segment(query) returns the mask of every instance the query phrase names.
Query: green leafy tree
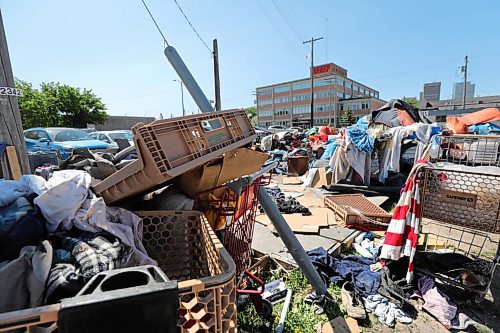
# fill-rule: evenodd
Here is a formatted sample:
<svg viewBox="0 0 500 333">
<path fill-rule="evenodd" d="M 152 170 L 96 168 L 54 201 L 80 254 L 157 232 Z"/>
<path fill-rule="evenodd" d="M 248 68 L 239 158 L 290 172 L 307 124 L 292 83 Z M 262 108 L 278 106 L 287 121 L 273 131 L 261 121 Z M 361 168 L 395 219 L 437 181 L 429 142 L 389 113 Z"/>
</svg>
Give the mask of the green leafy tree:
<svg viewBox="0 0 500 333">
<path fill-rule="evenodd" d="M 348 106 L 347 110 L 344 111 L 339 120 L 341 127 L 346 127 L 351 125 L 355 123 L 355 119 L 353 114 L 350 108 Z"/>
<path fill-rule="evenodd" d="M 246 113 L 249 119 L 251 124 L 253 125 L 257 125 L 257 119 L 258 121 L 257 115 L 257 111 L 255 106 L 251 106 L 253 107 L 249 107 L 245 108 Z"/>
<path fill-rule="evenodd" d="M 404 101 L 409 104 L 413 106 L 413 107 L 417 107 L 417 104 L 418 102 L 416 98 L 405 98 Z"/>
<path fill-rule="evenodd" d="M 39 90 L 34 88 L 31 83 L 21 80 L 16 79 L 16 86 L 23 90 L 24 96 L 19 99 L 19 104 L 24 128 L 37 127 L 37 126 L 44 127 L 67 127 L 82 128 L 86 127 L 88 123 L 95 124 L 102 124 L 108 117 L 104 103 L 90 89 L 81 89 L 58 83 L 42 83 Z"/>
</svg>

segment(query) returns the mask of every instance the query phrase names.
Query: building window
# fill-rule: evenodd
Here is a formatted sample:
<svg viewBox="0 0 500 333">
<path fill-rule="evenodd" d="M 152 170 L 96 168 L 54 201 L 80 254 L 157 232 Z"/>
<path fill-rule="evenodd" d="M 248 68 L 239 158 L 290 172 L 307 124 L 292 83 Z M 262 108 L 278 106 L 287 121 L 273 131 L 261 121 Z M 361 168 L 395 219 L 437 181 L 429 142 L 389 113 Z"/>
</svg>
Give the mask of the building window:
<svg viewBox="0 0 500 333">
<path fill-rule="evenodd" d="M 293 101 L 298 101 L 309 100 L 311 99 L 310 94 L 302 94 L 304 95 L 299 95 L 293 96 Z"/>
<path fill-rule="evenodd" d="M 353 88 L 354 91 L 359 91 L 359 86 L 354 85 Z"/>
<path fill-rule="evenodd" d="M 340 79 L 337 79 L 337 84 L 343 86 L 344 84 L 344 80 Z"/>
<path fill-rule="evenodd" d="M 289 97 L 282 97 L 278 98 L 275 98 L 274 101 L 276 103 L 286 103 L 291 101 L 291 98 Z"/>
<path fill-rule="evenodd" d="M 285 92 L 290 91 L 291 87 L 289 86 L 281 86 L 283 87 L 278 87 L 274 88 L 274 92 L 277 93 Z"/>
<path fill-rule="evenodd" d="M 259 117 L 267 117 L 272 116 L 272 110 L 259 110 L 258 113 Z"/>
<path fill-rule="evenodd" d="M 293 90 L 298 90 L 303 89 L 310 88 L 310 82 L 303 82 L 299 83 L 296 83 L 292 84 Z"/>
<path fill-rule="evenodd" d="M 271 105 L 272 105 L 273 101 L 272 103 L 272 100 L 259 100 L 258 102 L 258 106 Z"/>
<path fill-rule="evenodd" d="M 288 115 L 289 113 L 289 109 L 285 108 L 283 109 L 279 109 L 275 110 L 275 115 Z"/>
<path fill-rule="evenodd" d="M 348 94 L 345 94 L 345 98 L 348 99 L 352 98 L 352 95 Z"/>
<path fill-rule="evenodd" d="M 309 113 L 310 109 L 310 106 L 295 106 L 297 107 L 293 107 L 293 114 L 300 114 Z"/>
<path fill-rule="evenodd" d="M 341 92 L 337 92 L 337 97 L 342 98 L 344 98 L 344 94 Z"/>
<path fill-rule="evenodd" d="M 263 90 L 258 90 L 256 94 L 259 96 L 265 95 L 269 95 L 272 94 L 272 89 L 267 89 Z"/>
</svg>

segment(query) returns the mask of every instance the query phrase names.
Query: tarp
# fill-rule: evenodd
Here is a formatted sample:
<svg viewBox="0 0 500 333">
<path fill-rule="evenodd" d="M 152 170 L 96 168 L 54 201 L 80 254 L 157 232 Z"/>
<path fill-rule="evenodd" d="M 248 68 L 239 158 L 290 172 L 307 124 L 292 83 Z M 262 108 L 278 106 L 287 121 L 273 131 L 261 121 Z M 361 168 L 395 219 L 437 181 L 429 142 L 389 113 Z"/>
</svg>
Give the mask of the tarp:
<svg viewBox="0 0 500 333">
<path fill-rule="evenodd" d="M 485 109 L 475 112 L 466 115 L 461 117 L 447 117 L 447 122 L 446 126 L 448 130 L 452 133 L 457 134 L 464 134 L 468 132 L 468 126 L 472 125 L 481 124 L 494 121 L 500 120 L 500 110 L 497 108 L 485 108 Z"/>
<path fill-rule="evenodd" d="M 430 121 L 420 114 L 418 108 L 416 108 L 402 100 L 398 99 L 393 99 L 377 110 L 373 111 L 371 121 L 373 123 L 379 123 L 384 124 L 390 127 L 407 126 L 412 124 L 418 122 L 430 123 Z"/>
</svg>

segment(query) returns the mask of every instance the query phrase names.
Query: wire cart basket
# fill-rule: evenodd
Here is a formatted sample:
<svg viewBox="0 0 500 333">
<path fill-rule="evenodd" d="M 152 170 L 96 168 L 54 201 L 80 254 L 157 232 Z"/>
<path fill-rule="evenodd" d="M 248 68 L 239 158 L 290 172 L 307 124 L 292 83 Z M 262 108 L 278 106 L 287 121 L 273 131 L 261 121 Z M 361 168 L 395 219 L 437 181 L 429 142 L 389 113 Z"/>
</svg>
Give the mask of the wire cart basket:
<svg viewBox="0 0 500 333">
<path fill-rule="evenodd" d="M 434 137 L 430 146 L 430 154 L 426 156 L 434 165 L 422 168 L 421 175 L 422 184 L 421 211 L 421 229 L 419 244 L 423 251 L 443 251 L 459 253 L 484 265 L 483 275 L 488 278 L 488 282 L 473 286 L 467 285 L 456 278 L 451 278 L 447 275 L 432 272 L 423 265 L 415 265 L 415 269 L 435 278 L 438 283 L 465 303 L 482 301 L 488 292 L 496 267 L 500 260 L 500 175 L 492 167 L 500 167 L 500 136 L 491 135 L 439 135 Z"/>
<path fill-rule="evenodd" d="M 195 209 L 205 212 L 205 215 L 221 240 L 225 248 L 236 264 L 237 290 L 238 294 L 249 295 L 258 313 L 272 313 L 272 306 L 264 301 L 260 296 L 264 290 L 265 283 L 252 272 L 250 268 L 251 262 L 252 242 L 258 204 L 258 194 L 260 187 L 269 185 L 271 178 L 271 174 L 265 174 L 277 166 L 276 161 L 253 174 L 197 194 L 195 201 Z M 259 285 L 257 289 L 252 289 L 248 287 L 255 284 Z"/>
</svg>

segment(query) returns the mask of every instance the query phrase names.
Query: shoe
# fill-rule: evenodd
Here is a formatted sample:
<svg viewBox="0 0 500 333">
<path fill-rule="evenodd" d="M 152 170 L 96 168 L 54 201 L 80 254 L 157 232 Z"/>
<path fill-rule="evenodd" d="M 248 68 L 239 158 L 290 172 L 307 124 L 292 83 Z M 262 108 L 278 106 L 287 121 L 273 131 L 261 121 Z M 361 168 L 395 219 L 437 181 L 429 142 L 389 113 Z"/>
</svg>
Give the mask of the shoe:
<svg viewBox="0 0 500 333">
<path fill-rule="evenodd" d="M 355 319 L 366 319 L 366 313 L 364 308 L 362 304 L 355 300 L 354 294 L 354 290 L 351 282 L 346 282 L 342 287 L 341 294 L 342 302 L 347 312 L 348 316 L 349 316 Z"/>
</svg>

